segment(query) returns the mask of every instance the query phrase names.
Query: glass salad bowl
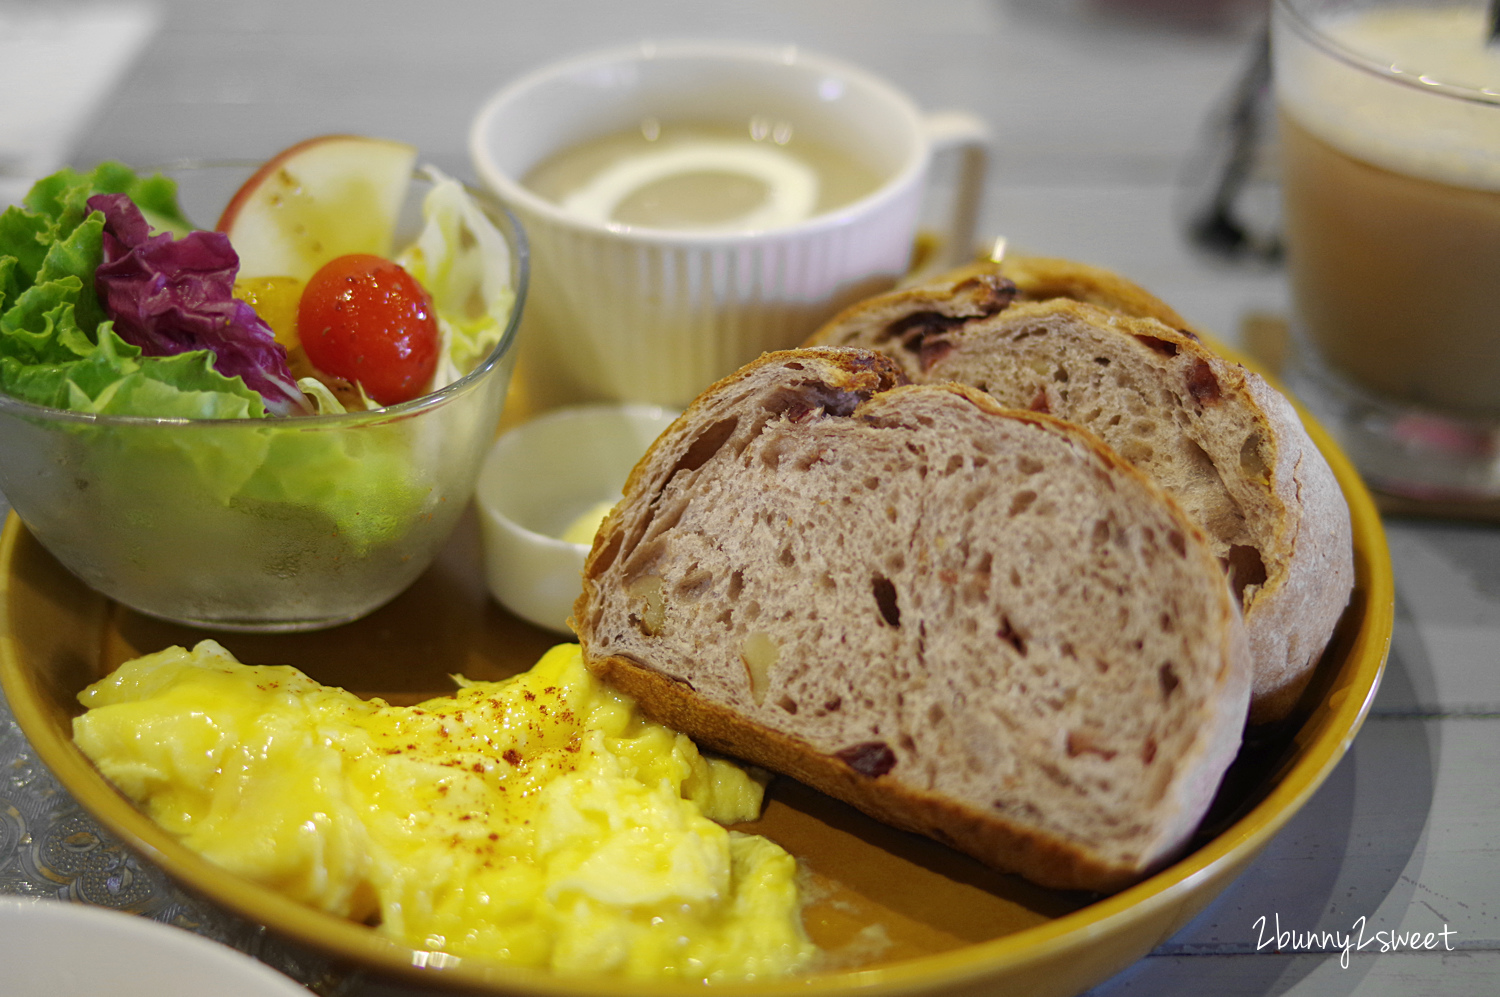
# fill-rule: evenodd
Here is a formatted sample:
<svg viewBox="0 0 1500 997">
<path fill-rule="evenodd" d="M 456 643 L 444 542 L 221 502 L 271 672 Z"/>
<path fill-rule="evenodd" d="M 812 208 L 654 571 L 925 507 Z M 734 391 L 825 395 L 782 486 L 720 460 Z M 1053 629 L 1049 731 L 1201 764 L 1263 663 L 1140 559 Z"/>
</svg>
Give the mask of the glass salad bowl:
<svg viewBox="0 0 1500 997">
<path fill-rule="evenodd" d="M 440 551 L 470 498 L 484 453 L 494 438 L 514 365 L 514 343 L 529 271 L 524 233 L 506 211 L 486 194 L 467 191 L 504 237 L 514 301 L 498 343 L 467 375 L 409 402 L 366 411 L 278 418 L 193 419 L 87 414 L 34 405 L 0 393 L 0 488 L 30 532 L 67 568 L 94 589 L 132 609 L 175 622 L 221 630 L 293 631 L 323 628 L 364 616 L 402 592 Z M 258 164 L 216 163 L 179 166 L 160 170 L 178 182 L 182 213 L 199 225 L 209 225 Z M 421 203 L 434 181 L 418 173 L 408 191 L 394 245 L 406 246 L 421 230 Z"/>
</svg>

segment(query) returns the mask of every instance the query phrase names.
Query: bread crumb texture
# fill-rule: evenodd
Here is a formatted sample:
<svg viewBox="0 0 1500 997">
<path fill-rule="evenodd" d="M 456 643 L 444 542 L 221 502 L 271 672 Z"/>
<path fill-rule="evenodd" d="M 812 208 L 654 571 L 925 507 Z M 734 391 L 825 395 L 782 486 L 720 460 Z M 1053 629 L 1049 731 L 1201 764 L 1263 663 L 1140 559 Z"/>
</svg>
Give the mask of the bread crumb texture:
<svg viewBox="0 0 1500 997">
<path fill-rule="evenodd" d="M 1113 274 L 1069 261 L 1023 258 L 1001 266 L 978 264 L 918 287 L 870 299 L 843 312 L 813 337 L 818 344 L 865 347 L 889 355 L 913 383 L 961 382 L 984 392 L 1006 407 L 1048 413 L 1085 427 L 1169 492 L 1207 535 L 1244 613 L 1255 663 L 1253 720 L 1279 720 L 1293 709 L 1346 605 L 1353 585 L 1352 538 L 1348 509 L 1331 470 L 1308 436 L 1291 404 L 1257 375 L 1216 355 L 1176 313 L 1144 291 Z"/>
<path fill-rule="evenodd" d="M 1180 847 L 1200 819 L 1237 745 L 1248 696 L 1247 650 L 1239 616 L 1207 539 L 1155 485 L 1112 455 L 1091 435 L 1043 415 L 1001 410 L 988 396 L 957 386 L 902 386 L 866 352 L 825 349 L 769 355 L 707 392 L 649 452 L 592 552 L 576 617 L 591 668 L 607 660 L 658 676 L 673 719 L 762 764 L 794 773 L 881 816 L 1053 885 L 1112 888 L 1144 873 Z M 649 712 L 654 698 L 632 688 Z"/>
</svg>

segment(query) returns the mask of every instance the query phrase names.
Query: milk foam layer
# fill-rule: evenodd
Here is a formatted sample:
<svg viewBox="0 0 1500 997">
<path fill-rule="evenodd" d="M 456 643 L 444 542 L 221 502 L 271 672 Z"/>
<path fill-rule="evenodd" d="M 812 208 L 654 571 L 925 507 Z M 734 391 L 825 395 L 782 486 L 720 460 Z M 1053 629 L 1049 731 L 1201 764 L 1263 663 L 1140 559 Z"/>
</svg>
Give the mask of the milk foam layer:
<svg viewBox="0 0 1500 997">
<path fill-rule="evenodd" d="M 1317 28 L 1337 46 L 1386 71 L 1384 76 L 1333 58 L 1280 19 L 1274 36 L 1278 98 L 1285 110 L 1319 137 L 1354 156 L 1395 171 L 1459 186 L 1500 190 L 1500 53 L 1486 45 L 1488 31 L 1483 10 L 1452 8 L 1387 8 L 1352 12 L 1318 20 Z M 1454 95 L 1459 91 L 1468 91 L 1475 100 Z"/>
</svg>

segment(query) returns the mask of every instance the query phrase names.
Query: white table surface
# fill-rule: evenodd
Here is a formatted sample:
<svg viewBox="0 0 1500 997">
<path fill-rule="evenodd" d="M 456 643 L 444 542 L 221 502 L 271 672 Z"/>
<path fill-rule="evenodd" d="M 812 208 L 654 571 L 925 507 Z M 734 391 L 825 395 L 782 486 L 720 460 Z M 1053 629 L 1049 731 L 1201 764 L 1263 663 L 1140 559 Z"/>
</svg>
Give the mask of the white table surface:
<svg viewBox="0 0 1500 997">
<path fill-rule="evenodd" d="M 1132 0 L 770 0 L 714 4 L 698 0 L 432 0 L 426 4 L 380 0 L 182 0 L 153 3 L 8 3 L 0 0 L 0 17 L 99 9 L 145 27 L 118 52 L 86 115 L 58 125 L 59 149 L 42 153 L 83 168 L 107 157 L 140 164 L 181 158 L 263 157 L 309 135 L 338 131 L 389 136 L 418 144 L 425 160 L 468 178 L 467 121 L 487 94 L 526 69 L 584 49 L 651 38 L 710 37 L 793 43 L 863 64 L 905 88 L 927 109 L 965 108 L 989 120 L 999 141 L 979 230 L 1032 250 L 1120 269 L 1232 344 L 1247 312 L 1284 310 L 1284 281 L 1275 269 L 1233 266 L 1196 252 L 1181 235 L 1184 181 L 1208 120 L 1247 62 L 1259 15 L 1255 0 L 1228 4 L 1244 16 L 1191 26 L 1160 12 L 1213 0 L 1138 0 L 1153 16 L 1121 14 Z M 1096 995 L 1447 995 L 1500 993 L 1500 598 L 1500 528 L 1388 518 L 1397 585 L 1396 629 L 1388 670 L 1372 714 L 1343 763 L 1244 876 L 1192 924 L 1133 967 L 1091 992 Z M 1374 944 L 1342 961 L 1337 953 L 1276 952 L 1256 926 L 1299 930 L 1364 930 L 1449 931 L 1437 952 L 1382 954 Z M 381 996 L 395 991 L 371 984 L 343 991 Z"/>
</svg>

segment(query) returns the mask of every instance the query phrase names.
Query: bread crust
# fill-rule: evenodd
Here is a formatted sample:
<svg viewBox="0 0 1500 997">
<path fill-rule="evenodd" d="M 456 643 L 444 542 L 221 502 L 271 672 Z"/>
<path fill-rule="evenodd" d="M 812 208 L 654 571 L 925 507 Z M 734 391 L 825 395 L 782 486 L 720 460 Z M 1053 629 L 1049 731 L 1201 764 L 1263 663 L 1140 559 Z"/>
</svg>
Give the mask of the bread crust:
<svg viewBox="0 0 1500 997">
<path fill-rule="evenodd" d="M 1029 829 L 999 821 L 959 802 L 882 779 L 865 777 L 834 756 L 819 751 L 803 740 L 753 722 L 734 711 L 698 696 L 691 686 L 625 657 L 612 656 L 588 662 L 590 670 L 617 690 L 631 696 L 653 720 L 690 734 L 698 744 L 790 777 L 842 801 L 891 826 L 935 839 L 998 869 L 1015 872 L 1050 888 L 1108 893 L 1122 889 L 1169 861 L 1173 853 L 1166 853 L 1146 868 L 1123 868 L 1071 843 Z"/>
<path fill-rule="evenodd" d="M 1233 405 L 1265 440 L 1258 465 L 1243 470 L 1239 440 L 1219 439 L 1208 430 L 1187 430 L 1194 444 L 1207 450 L 1234 506 L 1249 519 L 1247 530 L 1202 521 L 1232 572 L 1236 553 L 1253 546 L 1266 576 L 1243 587 L 1245 617 L 1255 664 L 1251 722 L 1262 723 L 1284 719 L 1295 707 L 1349 599 L 1353 583 L 1352 527 L 1343 493 L 1290 403 L 1261 377 L 1216 355 L 1175 311 L 1133 283 L 1100 268 L 1051 258 L 1011 257 L 1000 263 L 974 263 L 919 286 L 875 297 L 844 311 L 810 338 L 809 345 L 855 345 L 882 350 L 899 362 L 908 379 L 920 383 L 950 378 L 972 383 L 983 366 L 985 387 L 1010 405 L 1042 405 L 1066 419 L 1081 416 L 1064 405 L 1051 385 L 1029 401 L 1016 395 L 1017 377 L 1000 372 L 988 360 L 1012 346 L 1016 329 L 1029 321 L 1081 342 L 1087 338 L 1109 350 L 1126 351 L 1148 341 L 1169 357 L 1153 358 L 1163 381 L 1177 386 L 1201 367 L 1215 388 L 1215 402 Z M 1220 510 L 1194 504 L 1167 477 L 1160 480 L 1200 517 Z M 1141 465 L 1149 473 L 1161 473 L 1149 459 Z M 1119 436 L 1105 432 L 1106 440 L 1120 446 Z"/>
<path fill-rule="evenodd" d="M 988 395 L 963 385 L 898 386 L 899 372 L 890 359 L 856 349 L 813 349 L 766 355 L 710 388 L 656 441 L 632 474 L 623 500 L 607 518 L 591 550 L 573 620 L 590 670 L 636 700 L 647 714 L 713 748 L 794 777 L 899 828 L 929 835 L 994 866 L 1056 888 L 1113 891 L 1148 874 L 1176 855 L 1198 825 L 1239 745 L 1249 697 L 1249 649 L 1240 616 L 1202 532 L 1158 486 L 1087 431 L 1044 414 L 1005 410 Z M 1080 460 L 1126 492 L 1181 532 L 1186 570 L 1198 581 L 1190 598 L 1203 607 L 1200 652 L 1208 672 L 1194 672 L 1191 712 L 1177 753 L 1157 767 L 1160 794 L 1129 847 L 1103 848 L 1047 825 L 906 779 L 901 772 L 862 771 L 857 761 L 816 741 L 796 712 L 773 725 L 741 689 L 738 700 L 718 690 L 720 681 L 745 683 L 738 662 L 715 662 L 716 671 L 673 672 L 667 656 L 653 661 L 652 622 L 628 617 L 646 637 L 621 654 L 613 632 L 622 626 L 621 593 L 632 585 L 628 563 L 671 532 L 683 512 L 670 506 L 682 497 L 671 489 L 704 466 L 699 440 L 711 439 L 728 412 L 747 420 L 749 391 L 779 391 L 767 370 L 793 367 L 809 376 L 798 388 L 826 398 L 854 423 L 914 428 L 927 414 L 920 406 L 933 399 L 960 399 L 988 419 L 1026 427 L 1081 454 Z M 706 491 L 696 496 L 706 503 L 727 501 L 728 494 Z M 918 685 L 941 681 L 937 675 L 919 678 Z M 817 662 L 796 661 L 796 668 L 817 668 Z M 728 449 L 725 435 L 714 447 Z"/>
<path fill-rule="evenodd" d="M 1245 390 L 1258 403 L 1276 441 L 1277 455 L 1270 481 L 1286 508 L 1296 511 L 1284 521 L 1285 541 L 1290 551 L 1284 572 L 1266 581 L 1246 617 L 1255 669 L 1250 720 L 1256 724 L 1282 720 L 1291 714 L 1312 677 L 1352 594 L 1354 578 L 1352 524 L 1347 503 L 1330 466 L 1312 441 L 1291 403 L 1260 377 L 1246 377 Z"/>
</svg>

